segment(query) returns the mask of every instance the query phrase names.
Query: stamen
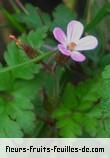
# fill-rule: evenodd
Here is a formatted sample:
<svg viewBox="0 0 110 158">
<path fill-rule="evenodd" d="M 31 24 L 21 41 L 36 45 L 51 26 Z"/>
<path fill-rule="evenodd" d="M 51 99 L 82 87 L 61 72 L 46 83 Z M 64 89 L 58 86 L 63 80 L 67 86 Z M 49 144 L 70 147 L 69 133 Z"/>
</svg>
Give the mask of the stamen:
<svg viewBox="0 0 110 158">
<path fill-rule="evenodd" d="M 67 49 L 70 49 L 68 50 L 73 51 L 77 45 L 73 42 L 71 43 L 69 43 L 67 47 Z"/>
</svg>

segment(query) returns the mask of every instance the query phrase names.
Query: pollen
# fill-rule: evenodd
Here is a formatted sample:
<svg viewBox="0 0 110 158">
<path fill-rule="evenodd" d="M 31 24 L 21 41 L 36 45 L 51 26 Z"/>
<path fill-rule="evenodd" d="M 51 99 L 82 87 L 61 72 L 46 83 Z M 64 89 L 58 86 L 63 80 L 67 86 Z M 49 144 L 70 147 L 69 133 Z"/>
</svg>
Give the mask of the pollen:
<svg viewBox="0 0 110 158">
<path fill-rule="evenodd" d="M 73 51 L 77 45 L 73 42 L 71 43 L 69 43 L 67 47 L 67 49 L 70 49 L 68 50 Z"/>
</svg>

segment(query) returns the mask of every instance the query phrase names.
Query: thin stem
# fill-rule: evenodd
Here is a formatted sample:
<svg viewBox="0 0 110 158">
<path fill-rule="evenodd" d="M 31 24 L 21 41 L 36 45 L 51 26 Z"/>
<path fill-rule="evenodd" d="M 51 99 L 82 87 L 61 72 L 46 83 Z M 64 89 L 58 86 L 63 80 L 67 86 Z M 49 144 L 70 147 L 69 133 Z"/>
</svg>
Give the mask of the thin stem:
<svg viewBox="0 0 110 158">
<path fill-rule="evenodd" d="M 9 0 L 10 3 L 15 10 L 15 11 L 19 13 L 20 10 L 18 8 L 13 0 Z"/>
<path fill-rule="evenodd" d="M 53 73 L 52 69 L 51 69 L 50 65 L 49 65 L 42 61 L 40 61 L 40 62 L 48 72 Z"/>
<path fill-rule="evenodd" d="M 17 5 L 23 10 L 26 15 L 29 15 L 29 12 L 28 12 L 20 1 L 21 0 L 16 0 Z"/>
<path fill-rule="evenodd" d="M 92 15 L 92 9 L 94 1 L 95 0 L 88 0 L 87 3 L 87 8 L 86 8 L 87 10 L 87 14 L 86 21 L 88 25 L 91 21 Z"/>
<path fill-rule="evenodd" d="M 35 57 L 35 58 L 30 60 L 17 65 L 4 68 L 0 69 L 0 73 L 7 72 L 8 71 L 12 71 L 14 69 L 22 67 L 35 62 L 39 62 L 43 59 L 51 55 L 50 51 L 49 53 L 44 54 L 37 57 Z"/>
<path fill-rule="evenodd" d="M 58 50 L 57 47 L 53 47 L 49 45 L 45 44 L 44 43 L 43 48 L 45 48 L 51 51 L 57 51 Z"/>
</svg>

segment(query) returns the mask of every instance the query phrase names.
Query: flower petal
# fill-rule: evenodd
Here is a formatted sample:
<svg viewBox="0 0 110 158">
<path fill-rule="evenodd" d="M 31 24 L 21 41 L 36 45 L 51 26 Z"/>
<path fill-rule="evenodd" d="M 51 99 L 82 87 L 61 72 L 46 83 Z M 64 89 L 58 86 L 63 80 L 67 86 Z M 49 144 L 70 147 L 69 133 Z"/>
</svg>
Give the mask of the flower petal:
<svg viewBox="0 0 110 158">
<path fill-rule="evenodd" d="M 57 41 L 64 45 L 66 45 L 66 36 L 62 29 L 58 27 L 56 27 L 53 31 L 54 36 Z"/>
<path fill-rule="evenodd" d="M 74 61 L 81 62 L 85 61 L 86 59 L 86 57 L 82 54 L 79 52 L 75 51 L 71 53 L 71 57 Z"/>
<path fill-rule="evenodd" d="M 79 40 L 79 42 L 76 47 L 75 50 L 81 51 L 86 50 L 90 50 L 96 48 L 98 44 L 98 41 L 96 37 L 92 36 L 87 36 Z"/>
<path fill-rule="evenodd" d="M 59 43 L 58 48 L 62 54 L 67 55 L 65 56 L 70 56 L 71 52 L 64 47 L 64 45 L 60 44 Z"/>
<path fill-rule="evenodd" d="M 67 39 L 68 43 L 73 42 L 77 44 L 77 43 L 79 40 L 82 34 L 84 29 L 83 24 L 77 21 L 74 20 L 70 22 L 67 27 Z"/>
</svg>

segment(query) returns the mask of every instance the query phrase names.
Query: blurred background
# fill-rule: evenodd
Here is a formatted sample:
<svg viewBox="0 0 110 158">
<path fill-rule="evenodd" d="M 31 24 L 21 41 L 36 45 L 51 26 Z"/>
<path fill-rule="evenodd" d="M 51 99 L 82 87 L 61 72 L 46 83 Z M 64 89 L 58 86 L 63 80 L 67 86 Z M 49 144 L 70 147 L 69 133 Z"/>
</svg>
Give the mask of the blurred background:
<svg viewBox="0 0 110 158">
<path fill-rule="evenodd" d="M 2 53 L 5 47 L 7 42 L 9 41 L 8 34 L 15 31 L 17 35 L 16 29 L 9 26 L 10 25 L 7 20 L 6 15 L 4 15 L 3 10 L 2 8 L 6 9 L 8 12 L 13 13 L 14 13 L 15 10 L 13 9 L 18 9 L 15 7 L 17 7 L 22 10 L 26 3 L 30 3 L 34 5 L 35 6 L 39 7 L 42 11 L 47 12 L 51 15 L 53 10 L 55 9 L 55 7 L 61 3 L 63 3 L 72 10 L 75 10 L 80 18 L 84 17 L 85 15 L 85 11 L 89 12 L 88 13 L 88 23 L 91 18 L 90 16 L 94 16 L 97 12 L 107 1 L 108 0 L 62 0 L 64 1 L 60 0 L 0 0 L 0 54 Z M 110 31 L 108 31 L 109 27 L 108 23 L 110 18 L 108 20 L 107 18 L 102 22 L 102 26 L 101 24 L 103 30 L 107 37 L 108 36 Z"/>
<path fill-rule="evenodd" d="M 83 64 L 75 62 L 69 61 L 71 63 L 65 65 L 65 72 L 63 71 L 62 67 L 59 63 L 58 67 L 59 69 L 56 76 L 56 86 L 52 75 L 45 75 L 45 72 L 43 70 L 39 80 L 38 83 L 42 88 L 42 83 L 39 82 L 44 79 L 45 83 L 46 94 L 43 88 L 41 92 L 44 93 L 40 97 L 35 94 L 35 105 L 36 113 L 42 115 L 40 119 L 36 118 L 42 122 L 39 123 L 46 122 L 43 124 L 42 133 L 36 130 L 41 137 L 45 136 L 50 137 L 58 136 L 56 130 L 56 125 L 53 121 L 53 110 L 55 106 L 58 111 L 59 109 L 58 114 L 63 111 L 59 106 L 64 107 L 64 111 L 68 112 L 69 106 L 64 106 L 61 98 L 61 106 L 59 100 L 59 95 L 60 93 L 62 98 L 63 88 L 60 90 L 53 89 L 56 87 L 62 83 L 62 87 L 66 86 L 67 83 L 72 83 L 74 86 L 74 91 L 78 96 L 74 95 L 73 90 L 70 84 L 69 89 L 65 90 L 64 98 L 64 102 L 66 97 L 68 105 L 73 98 L 72 106 L 74 104 L 73 110 L 78 107 L 79 105 L 79 101 L 80 99 L 80 108 L 83 109 L 83 105 L 88 106 L 95 108 L 100 102 L 100 98 L 104 95 L 98 96 L 100 95 L 95 93 L 92 94 L 91 87 L 97 91 L 99 91 L 97 86 L 96 88 L 95 82 L 99 83 L 97 77 L 101 78 L 100 75 L 102 73 L 105 66 L 110 64 L 110 0 L 0 0 L 0 62 L 5 64 L 12 59 L 12 65 L 13 67 L 13 63 L 17 65 L 25 61 L 22 61 L 22 56 L 20 56 L 20 61 L 18 57 L 20 50 L 16 45 L 15 42 L 9 43 L 11 40 L 8 35 L 15 35 L 16 39 L 20 38 L 24 42 L 30 46 L 32 45 L 38 53 L 39 47 L 42 51 L 44 46 L 46 44 L 52 48 L 57 46 L 57 43 L 53 36 L 52 32 L 54 27 L 59 26 L 66 32 L 66 27 L 69 21 L 74 20 L 78 20 L 84 24 L 85 28 L 85 35 L 89 34 L 93 35 L 97 37 L 99 42 L 97 49 L 93 50 L 93 53 L 86 53 L 87 59 Z M 78 117 L 81 122 L 80 124 L 86 123 L 87 128 L 90 134 L 93 133 L 93 138 L 97 133 L 98 137 L 103 136 L 110 136 L 110 127 L 107 125 L 110 124 L 110 117 L 108 122 L 106 122 L 107 130 L 104 134 L 100 132 L 102 128 L 103 120 L 99 129 L 98 118 L 94 119 L 94 114 L 88 122 L 88 116 L 84 118 L 82 114 L 79 111 Z M 59 120 L 60 124 L 66 124 L 64 129 L 60 135 L 65 136 L 64 133 L 67 136 L 81 135 L 79 130 L 80 126 L 76 129 L 77 125 L 71 118 L 71 111 L 70 113 L 70 122 L 64 122 L 66 114 L 63 119 Z M 21 85 L 21 89 L 24 84 L 24 90 L 30 92 L 35 88 L 36 92 L 36 88 L 35 86 L 37 82 L 33 83 L 33 79 L 27 77 L 34 85 L 28 91 L 25 87 L 24 81 L 26 72 L 31 73 L 28 66 L 27 69 L 23 69 L 23 72 L 18 70 L 18 72 L 21 72 L 21 80 L 23 74 L 23 81 Z M 2 86 L 2 80 L 5 86 L 4 80 L 8 78 L 5 74 L 0 75 L 2 79 L 1 78 L 0 82 Z M 22 116 L 23 128 L 25 120 L 29 123 L 28 118 L 24 119 L 24 111 Z M 75 126 L 75 130 L 71 129 L 71 124 L 73 121 Z M 57 92 L 58 94 L 53 97 L 51 92 Z M 106 94 L 105 95 L 110 94 L 109 89 L 105 90 Z M 109 76 L 109 72 L 107 68 L 107 74 L 105 78 Z M 3 58 L 4 52 L 7 52 L 5 57 L 6 59 Z M 25 80 L 26 84 L 29 86 L 28 80 Z M 22 95 L 21 91 L 19 92 L 17 87 L 18 94 Z M 30 126 L 28 127 L 32 127 L 31 124 L 34 121 L 30 121 Z M 82 86 L 80 86 L 79 82 L 83 82 Z M 51 62 L 54 64 L 53 56 Z M 13 61 L 18 58 L 17 63 Z M 85 82 L 90 79 L 93 81 L 88 82 Z M 104 104 L 105 103 L 106 96 L 103 100 Z M 16 78 L 18 82 L 19 74 Z M 10 75 L 9 77 L 9 86 L 10 84 Z M 79 133 L 78 135 L 76 131 L 78 129 Z M 102 110 L 101 114 L 103 115 L 104 112 Z M 12 74 L 16 76 L 16 72 Z M 43 132 L 47 130 L 47 134 Z M 103 89 L 108 88 L 108 85 Z M 20 101 L 25 99 L 23 97 Z M 109 109 L 108 107 L 107 114 L 108 114 Z M 78 101 L 78 106 L 77 105 L 76 101 Z M 92 112 L 95 113 L 96 109 Z M 5 88 L 7 93 L 7 87 Z M 29 97 L 25 97 L 26 100 Z M 25 115 L 28 117 L 28 113 Z M 92 128 L 94 123 L 94 129 Z M 13 133 L 9 131 L 12 135 L 15 131 Z M 83 117 L 85 120 L 82 121 Z M 30 96 L 34 94 L 29 94 Z M 83 94 L 85 99 L 83 99 Z M 109 106 L 107 100 L 107 105 Z M 97 122 L 97 127 L 95 124 Z M 60 80 L 60 76 L 61 78 L 61 83 Z M 41 29 L 39 32 L 39 28 Z M 18 48 L 18 52 L 16 51 Z M 46 78 L 45 80 L 44 75 Z M 110 102 L 110 95 L 109 100 Z M 110 82 L 109 85 L 110 88 Z"/>
<path fill-rule="evenodd" d="M 98 12 L 102 7 L 105 3 L 106 6 L 106 3 L 110 0 L 0 0 L 0 61 L 4 60 L 3 59 L 3 53 L 6 48 L 7 43 L 10 41 L 9 36 L 11 34 L 20 35 L 25 30 L 26 32 L 27 28 L 24 28 L 25 26 L 18 22 L 15 18 L 13 19 L 12 15 L 21 11 L 25 13 L 27 12 L 25 8 L 25 5 L 29 3 L 39 8 L 40 10 L 49 14 L 52 20 L 53 16 L 52 13 L 58 5 L 63 3 L 65 6 L 69 8 L 72 12 L 76 12 L 77 14 L 77 19 L 81 20 L 82 21 L 86 21 L 87 24 L 91 22 L 94 17 L 95 16 L 96 16 Z M 110 18 L 109 16 L 105 16 L 103 20 L 101 20 L 99 24 L 96 27 L 97 32 L 100 32 L 100 40 L 102 41 L 103 45 L 103 49 L 109 51 L 110 49 L 110 33 L 109 29 L 110 23 Z M 103 16 L 105 15 L 100 15 Z"/>
</svg>

